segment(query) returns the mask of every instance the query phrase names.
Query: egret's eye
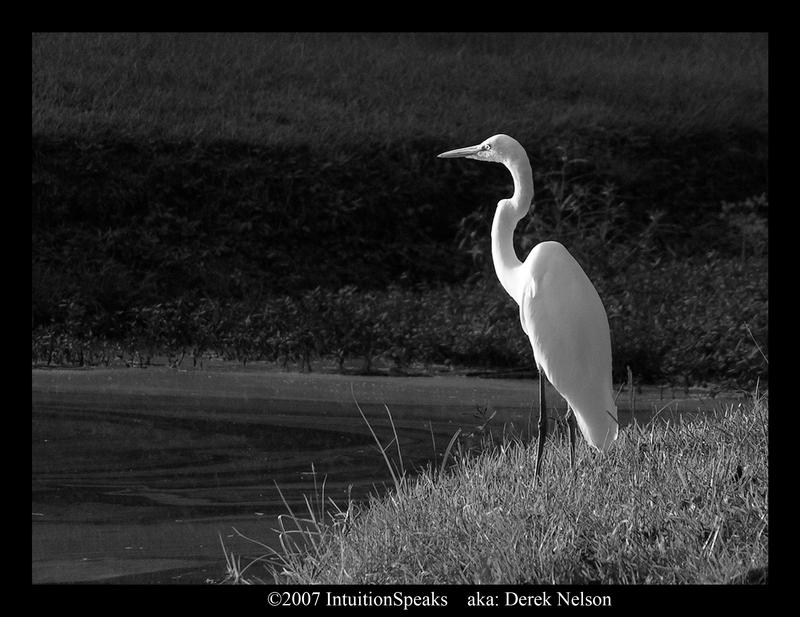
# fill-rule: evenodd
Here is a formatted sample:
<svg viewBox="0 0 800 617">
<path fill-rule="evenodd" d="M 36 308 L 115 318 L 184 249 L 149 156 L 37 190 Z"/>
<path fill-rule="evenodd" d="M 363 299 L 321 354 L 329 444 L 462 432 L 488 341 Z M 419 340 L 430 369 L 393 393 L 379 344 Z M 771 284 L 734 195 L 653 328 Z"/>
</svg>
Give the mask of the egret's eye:
<svg viewBox="0 0 800 617">
<path fill-rule="evenodd" d="M 490 150 L 492 148 L 491 144 L 484 144 L 483 149 L 484 150 Z"/>
</svg>

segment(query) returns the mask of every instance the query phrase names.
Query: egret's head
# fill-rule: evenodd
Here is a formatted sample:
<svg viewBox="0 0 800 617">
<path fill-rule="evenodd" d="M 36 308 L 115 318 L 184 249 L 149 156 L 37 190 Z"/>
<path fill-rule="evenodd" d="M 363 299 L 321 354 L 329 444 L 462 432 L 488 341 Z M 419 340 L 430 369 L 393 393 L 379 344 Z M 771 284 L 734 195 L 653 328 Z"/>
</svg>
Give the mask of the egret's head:
<svg viewBox="0 0 800 617">
<path fill-rule="evenodd" d="M 488 161 L 508 164 L 526 156 L 523 148 L 516 140 L 509 136 L 504 134 L 499 134 L 491 137 L 476 145 L 449 151 L 439 154 L 438 157 L 443 158 L 450 158 L 463 157 L 483 161 Z"/>
</svg>

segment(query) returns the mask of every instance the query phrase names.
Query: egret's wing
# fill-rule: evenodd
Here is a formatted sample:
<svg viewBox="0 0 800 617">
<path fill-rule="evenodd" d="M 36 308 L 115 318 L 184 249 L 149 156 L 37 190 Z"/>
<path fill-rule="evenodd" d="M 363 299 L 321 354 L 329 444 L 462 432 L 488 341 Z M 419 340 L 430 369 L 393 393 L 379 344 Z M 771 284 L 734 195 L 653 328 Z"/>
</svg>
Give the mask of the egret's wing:
<svg viewBox="0 0 800 617">
<path fill-rule="evenodd" d="M 579 426 L 586 439 L 593 445 L 602 449 L 617 436 L 616 407 L 613 402 L 611 383 L 611 353 L 608 320 L 602 303 L 594 287 L 580 266 L 561 244 L 553 242 L 538 244 L 525 263 L 530 275 L 530 281 L 525 285 L 520 304 L 520 317 L 523 328 L 530 340 L 536 362 L 541 366 L 548 379 L 575 411 Z"/>
</svg>

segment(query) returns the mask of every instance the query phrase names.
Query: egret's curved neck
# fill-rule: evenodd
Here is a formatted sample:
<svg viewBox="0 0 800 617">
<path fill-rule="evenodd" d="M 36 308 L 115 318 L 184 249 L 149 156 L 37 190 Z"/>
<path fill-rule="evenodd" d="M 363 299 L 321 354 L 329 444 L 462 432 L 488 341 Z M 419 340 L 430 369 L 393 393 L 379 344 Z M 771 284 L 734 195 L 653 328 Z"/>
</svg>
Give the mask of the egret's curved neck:
<svg viewBox="0 0 800 617">
<path fill-rule="evenodd" d="M 499 202 L 493 221 L 491 236 L 493 262 L 497 276 L 505 290 L 519 304 L 522 298 L 524 279 L 520 274 L 521 263 L 516 254 L 513 242 L 514 230 L 519 221 L 527 215 L 534 193 L 532 174 L 528 158 L 523 152 L 520 157 L 505 164 L 511 173 L 514 184 L 514 193 L 512 197 Z"/>
</svg>

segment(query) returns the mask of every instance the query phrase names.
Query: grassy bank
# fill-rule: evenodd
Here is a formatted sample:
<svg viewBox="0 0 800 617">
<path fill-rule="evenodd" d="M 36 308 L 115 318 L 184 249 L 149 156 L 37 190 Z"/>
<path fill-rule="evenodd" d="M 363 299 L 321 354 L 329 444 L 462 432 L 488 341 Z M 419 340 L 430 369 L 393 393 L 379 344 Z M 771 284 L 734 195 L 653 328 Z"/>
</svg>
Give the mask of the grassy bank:
<svg viewBox="0 0 800 617">
<path fill-rule="evenodd" d="M 543 482 L 532 485 L 535 444 L 507 443 L 468 456 L 458 456 L 447 470 L 429 469 L 416 477 L 404 477 L 386 497 L 374 497 L 366 504 L 350 504 L 327 515 L 321 505 L 310 502 L 308 511 L 284 517 L 282 541 L 285 551 L 245 567 L 231 568 L 231 576 L 240 580 L 311 584 L 543 584 L 642 584 L 763 583 L 767 581 L 768 509 L 768 402 L 765 394 L 756 394 L 751 401 L 732 406 L 717 414 L 624 427 L 614 447 L 602 458 L 580 441 L 574 475 L 570 474 L 567 444 L 557 436 L 546 450 Z"/>
<path fill-rule="evenodd" d="M 684 215 L 700 202 L 742 199 L 766 191 L 768 95 L 766 34 L 523 34 L 332 34 L 282 33 L 257 35 L 91 34 L 41 34 L 32 37 L 32 134 L 43 142 L 33 148 L 73 160 L 73 171 L 102 171 L 104 165 L 147 167 L 149 161 L 169 176 L 178 172 L 187 183 L 175 183 L 174 189 L 210 184 L 205 196 L 215 203 L 213 176 L 249 169 L 268 178 L 271 192 L 292 179 L 298 200 L 328 203 L 328 188 L 348 190 L 348 201 L 376 199 L 388 208 L 431 203 L 437 209 L 466 204 L 496 203 L 496 188 L 480 191 L 493 173 L 480 167 L 443 178 L 431 158 L 442 149 L 476 142 L 496 132 L 509 132 L 525 145 L 540 173 L 558 167 L 560 154 L 588 161 L 597 176 L 615 182 L 624 192 L 624 199 L 679 208 Z M 229 178 L 228 191 L 234 188 L 247 200 L 255 178 Z M 320 189 L 309 199 L 302 194 L 307 183 Z M 424 181 L 435 176 L 444 194 Z M 175 164 L 192 162 L 196 166 L 180 170 Z M 336 174 L 345 174 L 349 183 L 336 182 Z"/>
<path fill-rule="evenodd" d="M 690 133 L 741 126 L 764 131 L 767 118 L 767 36 L 763 34 L 555 33 L 479 34 L 329 34 L 287 33 L 228 36 L 208 34 L 154 34 L 33 34 L 32 39 L 33 98 L 32 130 L 35 134 L 136 137 L 156 140 L 235 141 L 276 147 L 298 145 L 331 152 L 364 143 L 385 144 L 448 136 L 481 139 L 506 127 L 527 143 L 597 127 L 616 134 Z"/>
</svg>

